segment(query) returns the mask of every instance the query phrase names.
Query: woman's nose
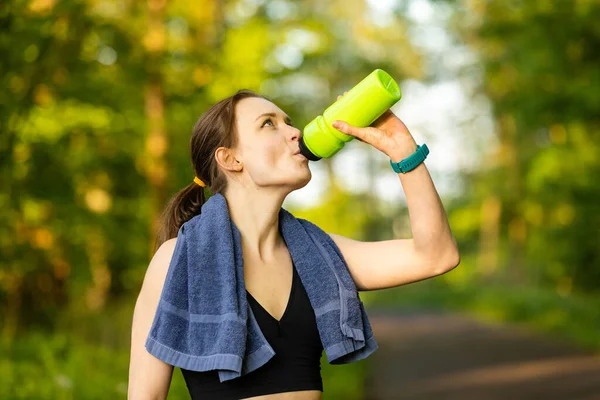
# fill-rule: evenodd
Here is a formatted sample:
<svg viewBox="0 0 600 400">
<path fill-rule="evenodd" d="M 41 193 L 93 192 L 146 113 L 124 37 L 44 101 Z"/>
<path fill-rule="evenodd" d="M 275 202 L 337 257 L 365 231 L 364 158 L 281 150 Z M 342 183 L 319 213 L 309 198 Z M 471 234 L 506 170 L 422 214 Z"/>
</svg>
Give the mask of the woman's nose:
<svg viewBox="0 0 600 400">
<path fill-rule="evenodd" d="M 302 132 L 297 128 L 293 127 L 289 127 L 291 128 L 288 134 L 288 137 L 290 141 L 295 141 L 299 140 L 300 137 Z"/>
</svg>

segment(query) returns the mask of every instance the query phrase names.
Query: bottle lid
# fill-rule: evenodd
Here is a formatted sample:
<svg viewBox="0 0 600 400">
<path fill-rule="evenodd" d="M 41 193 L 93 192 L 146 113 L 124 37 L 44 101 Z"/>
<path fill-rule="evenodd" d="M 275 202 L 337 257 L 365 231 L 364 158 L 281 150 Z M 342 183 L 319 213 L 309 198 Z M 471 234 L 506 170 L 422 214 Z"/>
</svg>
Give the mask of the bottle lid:
<svg viewBox="0 0 600 400">
<path fill-rule="evenodd" d="M 299 149 L 301 154 L 309 160 L 312 161 L 317 161 L 321 159 L 321 157 L 319 157 L 311 152 L 306 145 L 304 141 L 304 136 L 301 136 L 299 140 Z"/>
</svg>

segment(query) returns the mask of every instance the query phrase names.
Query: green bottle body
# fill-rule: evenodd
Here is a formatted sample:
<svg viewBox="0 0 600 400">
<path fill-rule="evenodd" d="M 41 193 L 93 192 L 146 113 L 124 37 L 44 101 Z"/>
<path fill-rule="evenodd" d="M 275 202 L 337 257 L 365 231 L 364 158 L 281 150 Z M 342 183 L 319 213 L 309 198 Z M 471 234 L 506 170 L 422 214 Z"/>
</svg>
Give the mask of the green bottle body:
<svg viewBox="0 0 600 400">
<path fill-rule="evenodd" d="M 306 125 L 299 143 L 301 153 L 310 160 L 314 161 L 332 156 L 344 147 L 345 143 L 350 141 L 355 137 L 342 133 L 331 125 L 335 120 L 341 120 L 358 127 L 366 127 L 370 125 L 380 116 L 401 98 L 401 92 L 398 85 L 389 74 L 380 69 L 376 69 L 350 90 L 341 98 L 330 106 L 320 115 Z"/>
</svg>

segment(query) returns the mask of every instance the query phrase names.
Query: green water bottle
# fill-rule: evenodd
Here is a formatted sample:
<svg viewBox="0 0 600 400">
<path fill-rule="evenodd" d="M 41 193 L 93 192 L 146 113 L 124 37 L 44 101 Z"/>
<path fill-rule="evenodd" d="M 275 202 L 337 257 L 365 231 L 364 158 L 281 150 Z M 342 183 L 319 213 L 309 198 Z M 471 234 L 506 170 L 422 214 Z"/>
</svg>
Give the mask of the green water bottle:
<svg viewBox="0 0 600 400">
<path fill-rule="evenodd" d="M 331 157 L 344 147 L 345 143 L 350 141 L 355 137 L 342 133 L 331 125 L 336 120 L 341 120 L 358 127 L 367 127 L 371 124 L 401 98 L 401 91 L 399 86 L 389 74 L 380 69 L 376 69 L 339 99 L 327 108 L 322 115 L 318 116 L 305 126 L 303 134 L 299 140 L 300 153 L 312 161 Z"/>
</svg>

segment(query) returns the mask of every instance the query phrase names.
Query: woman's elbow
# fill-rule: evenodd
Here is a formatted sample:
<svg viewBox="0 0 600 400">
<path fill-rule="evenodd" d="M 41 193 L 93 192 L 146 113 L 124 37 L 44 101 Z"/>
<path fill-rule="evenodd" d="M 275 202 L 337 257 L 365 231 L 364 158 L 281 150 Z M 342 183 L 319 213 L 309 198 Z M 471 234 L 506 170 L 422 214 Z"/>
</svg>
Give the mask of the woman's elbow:
<svg viewBox="0 0 600 400">
<path fill-rule="evenodd" d="M 447 263 L 448 271 L 452 270 L 460 264 L 460 254 L 458 248 L 456 248 L 451 254 L 448 258 Z"/>
<path fill-rule="evenodd" d="M 150 385 L 129 385 L 128 392 L 127 400 L 166 400 L 168 393 L 163 390 L 157 390 Z"/>
<path fill-rule="evenodd" d="M 437 258 L 435 274 L 440 275 L 448 272 L 457 267 L 460 263 L 460 253 L 456 244 L 454 244 L 441 254 Z"/>
</svg>

